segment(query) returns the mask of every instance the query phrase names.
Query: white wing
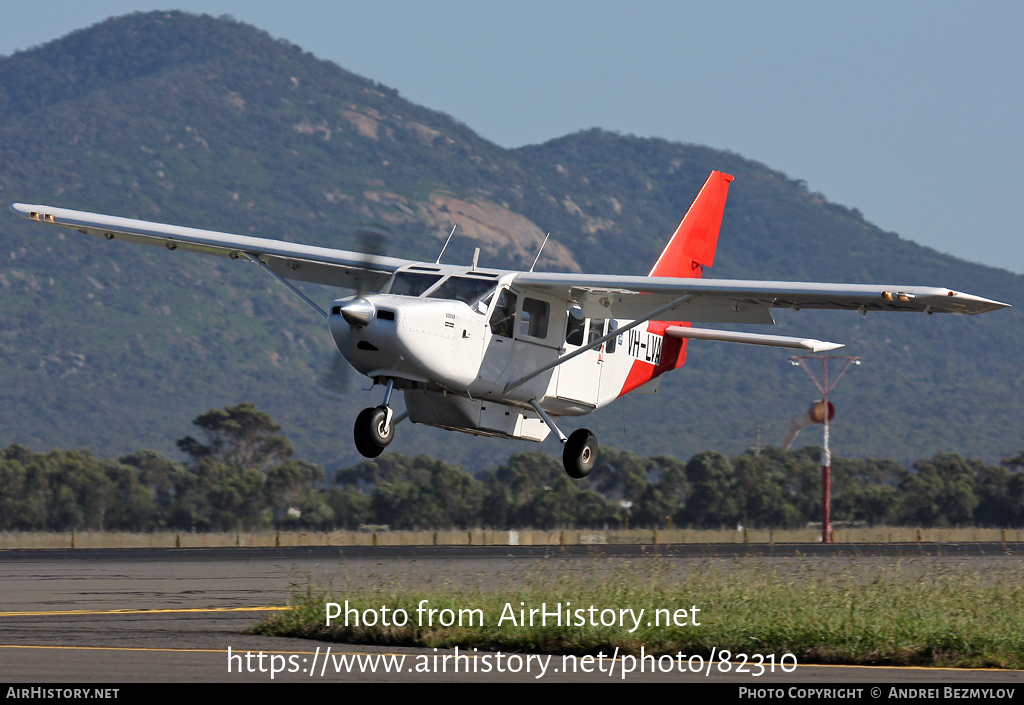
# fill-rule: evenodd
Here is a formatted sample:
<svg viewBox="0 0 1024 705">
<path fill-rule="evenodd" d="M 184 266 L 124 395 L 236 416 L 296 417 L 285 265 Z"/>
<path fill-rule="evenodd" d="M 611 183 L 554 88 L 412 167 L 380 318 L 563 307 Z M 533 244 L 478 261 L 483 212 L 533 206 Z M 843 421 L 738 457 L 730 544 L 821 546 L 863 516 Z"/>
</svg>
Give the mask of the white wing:
<svg viewBox="0 0 1024 705">
<path fill-rule="evenodd" d="M 680 298 L 690 298 L 658 315 L 658 320 L 749 323 L 773 323 L 771 308 L 820 308 L 871 311 L 915 311 L 933 313 L 951 312 L 972 315 L 1002 308 L 1009 305 L 944 288 L 913 286 L 840 284 L 545 273 L 517 273 L 516 288 L 537 290 L 571 299 L 582 306 L 587 317 L 637 319 Z M 73 229 L 96 237 L 129 241 L 236 258 L 244 254 L 258 259 L 283 278 L 349 288 L 379 289 L 396 270 L 414 261 L 158 223 L 38 205 L 13 204 L 10 210 L 29 219 Z"/>
<path fill-rule="evenodd" d="M 31 220 L 60 226 L 105 239 L 122 240 L 235 258 L 245 254 L 260 260 L 281 277 L 296 280 L 349 288 L 379 290 L 393 272 L 412 261 L 328 248 L 311 246 L 281 241 L 150 222 L 40 205 L 13 204 L 10 210 Z"/>
<path fill-rule="evenodd" d="M 943 288 L 916 286 L 836 284 L 830 283 L 728 280 L 630 276 L 535 273 L 521 273 L 514 279 L 518 289 L 530 289 L 563 296 L 578 303 L 588 317 L 637 319 L 682 297 L 690 298 L 656 316 L 657 320 L 745 323 L 773 323 L 771 308 L 843 309 L 864 311 L 912 311 L 932 313 L 956 313 L 972 315 L 1007 307 L 1007 304 Z"/>
</svg>

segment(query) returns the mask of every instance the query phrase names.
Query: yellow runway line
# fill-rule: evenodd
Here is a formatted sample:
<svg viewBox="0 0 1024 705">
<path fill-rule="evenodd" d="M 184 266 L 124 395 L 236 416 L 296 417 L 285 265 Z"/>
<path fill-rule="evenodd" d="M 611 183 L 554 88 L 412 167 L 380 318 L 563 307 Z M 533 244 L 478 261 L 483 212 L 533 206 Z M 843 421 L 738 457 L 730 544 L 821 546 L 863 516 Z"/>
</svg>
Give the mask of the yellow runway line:
<svg viewBox="0 0 1024 705">
<path fill-rule="evenodd" d="M 35 645 L 0 644 L 0 649 L 60 650 L 66 650 L 142 652 L 197 653 L 207 653 L 228 654 L 228 649 L 175 648 L 92 646 Z M 271 655 L 279 654 L 283 655 L 288 654 L 316 655 L 316 651 L 291 650 L 243 649 L 235 650 L 232 646 L 232 653 L 242 654 L 247 653 L 261 653 Z M 365 655 L 371 652 L 364 652 L 334 651 L 332 655 Z M 381 656 L 398 656 L 407 654 L 380 652 Z"/>
<path fill-rule="evenodd" d="M 847 664 L 827 664 L 801 663 L 796 668 L 863 669 L 898 671 L 904 672 L 909 671 L 930 672 L 949 671 L 966 673 L 979 672 L 1021 673 L 1022 671 L 994 668 L 968 668 Z M 92 651 L 97 650 L 131 652 L 205 653 L 228 654 L 228 649 L 168 648 L 125 647 L 70 646 L 0 644 L 0 649 L 72 650 L 83 650 Z M 291 650 L 285 651 L 258 649 L 248 649 L 232 650 L 238 653 L 289 654 L 315 655 L 321 651 L 329 651 L 321 648 L 316 651 Z M 370 652 L 350 651 L 334 651 L 333 655 L 365 655 Z M 410 655 L 388 652 L 380 652 L 381 656 Z M 479 658 L 482 654 L 472 654 L 469 658 Z M 621 657 L 613 661 L 622 661 Z"/>
<path fill-rule="evenodd" d="M 169 609 L 133 609 L 42 611 L 10 612 L 0 612 L 0 617 L 51 616 L 84 615 L 109 615 L 142 614 L 191 613 L 242 612 L 288 611 L 294 608 L 289 606 L 261 606 L 257 607 L 219 608 L 191 608 Z"/>
</svg>

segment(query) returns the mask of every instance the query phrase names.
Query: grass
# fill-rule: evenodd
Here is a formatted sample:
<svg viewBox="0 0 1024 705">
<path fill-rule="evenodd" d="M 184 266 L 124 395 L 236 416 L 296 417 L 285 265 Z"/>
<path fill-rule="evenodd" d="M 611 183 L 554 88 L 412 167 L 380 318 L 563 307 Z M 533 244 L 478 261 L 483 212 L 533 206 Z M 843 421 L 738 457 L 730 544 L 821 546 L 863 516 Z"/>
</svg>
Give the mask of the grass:
<svg viewBox="0 0 1024 705">
<path fill-rule="evenodd" d="M 534 653 L 593 654 L 619 649 L 619 653 L 677 654 L 709 656 L 727 649 L 733 654 L 795 655 L 800 663 L 813 663 L 1024 668 L 1024 570 L 999 568 L 983 571 L 920 560 L 877 565 L 847 564 L 765 568 L 742 564 L 701 566 L 682 577 L 667 563 L 640 562 L 596 572 L 563 569 L 547 564 L 533 571 L 522 584 L 501 592 L 445 586 L 407 590 L 376 586 L 335 592 L 316 588 L 312 583 L 294 597 L 293 610 L 270 617 L 253 628 L 253 633 L 377 645 L 473 648 Z M 361 612 L 371 610 L 380 622 L 381 606 L 407 612 L 408 625 L 345 626 L 343 617 L 326 626 L 326 604 L 347 602 Z M 567 627 L 564 612 L 593 606 L 598 617 L 602 610 L 644 610 L 640 626 L 632 631 L 633 620 L 626 614 L 627 626 L 592 625 L 589 610 Z M 498 619 L 511 607 L 517 618 L 523 609 L 562 606 L 563 623 L 525 626 Z M 439 626 L 440 611 L 434 614 L 434 625 L 427 624 L 428 613 L 416 613 L 421 600 L 427 600 L 426 608 L 451 610 L 450 618 L 464 611 L 464 625 Z M 653 618 L 657 609 L 686 610 L 686 625 L 658 625 Z M 472 627 L 464 610 L 480 610 Z"/>
</svg>

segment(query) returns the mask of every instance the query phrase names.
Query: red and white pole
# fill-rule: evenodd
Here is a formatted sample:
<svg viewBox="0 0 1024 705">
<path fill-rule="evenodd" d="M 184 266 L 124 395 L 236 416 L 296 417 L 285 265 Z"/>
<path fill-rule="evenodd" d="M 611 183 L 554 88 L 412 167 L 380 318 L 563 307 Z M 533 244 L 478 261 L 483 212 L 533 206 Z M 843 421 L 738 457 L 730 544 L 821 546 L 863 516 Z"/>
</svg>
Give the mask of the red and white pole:
<svg viewBox="0 0 1024 705">
<path fill-rule="evenodd" d="M 823 355 L 825 356 L 795 356 L 790 359 L 793 363 L 804 368 L 823 396 L 822 402 L 812 405 L 808 415 L 811 422 L 819 422 L 823 424 L 822 487 L 822 543 L 831 543 L 831 525 L 830 520 L 831 484 L 830 421 L 834 414 L 834 408 L 829 401 L 829 393 L 835 386 L 851 364 L 861 364 L 857 357 Z M 823 364 L 823 381 L 819 383 L 807 362 L 812 359 L 821 359 Z M 843 360 L 844 364 L 833 380 L 829 380 L 829 360 L 833 358 Z M 786 444 L 791 443 L 799 426 L 794 429 L 791 421 L 791 433 L 787 434 Z"/>
<path fill-rule="evenodd" d="M 822 479 L 822 543 L 826 544 L 830 543 L 830 517 L 831 485 L 830 472 L 831 460 L 829 444 L 829 433 L 830 409 L 828 397 L 829 386 L 828 379 L 828 356 L 825 356 L 823 363 L 824 375 L 824 411 L 823 434 Z"/>
</svg>

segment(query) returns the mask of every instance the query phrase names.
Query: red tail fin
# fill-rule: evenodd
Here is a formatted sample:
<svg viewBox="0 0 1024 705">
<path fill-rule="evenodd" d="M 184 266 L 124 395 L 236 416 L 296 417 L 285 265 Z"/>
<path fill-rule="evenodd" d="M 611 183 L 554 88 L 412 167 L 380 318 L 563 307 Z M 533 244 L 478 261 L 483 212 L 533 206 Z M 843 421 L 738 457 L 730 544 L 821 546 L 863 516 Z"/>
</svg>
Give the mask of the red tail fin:
<svg viewBox="0 0 1024 705">
<path fill-rule="evenodd" d="M 708 179 L 649 274 L 653 277 L 701 278 L 704 267 L 712 267 L 729 186 L 734 177 L 718 171 L 712 171 Z"/>
<path fill-rule="evenodd" d="M 655 277 L 701 278 L 705 267 L 711 267 L 713 263 L 729 185 L 735 177 L 713 170 L 704 185 L 649 274 Z M 620 396 L 662 374 L 685 364 L 688 339 L 664 338 L 660 362 L 656 367 L 639 361 L 634 362 Z M 661 336 L 669 325 L 690 326 L 689 322 L 650 321 L 646 327 L 648 332 Z"/>
</svg>

